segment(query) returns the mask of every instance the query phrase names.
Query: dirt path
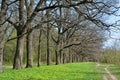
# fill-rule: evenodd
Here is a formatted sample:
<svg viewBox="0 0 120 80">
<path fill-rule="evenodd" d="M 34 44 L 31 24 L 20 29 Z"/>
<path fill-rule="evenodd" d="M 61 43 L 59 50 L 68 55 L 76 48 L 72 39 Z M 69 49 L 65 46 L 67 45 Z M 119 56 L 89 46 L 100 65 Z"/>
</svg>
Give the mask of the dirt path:
<svg viewBox="0 0 120 80">
<path fill-rule="evenodd" d="M 13 69 L 12 68 L 14 67 L 12 66 L 3 66 L 3 68 Z M 24 68 L 25 68 L 26 65 L 21 66 Z"/>
<path fill-rule="evenodd" d="M 98 63 L 96 63 L 96 66 L 99 67 L 101 65 Z"/>
<path fill-rule="evenodd" d="M 106 76 L 104 74 L 103 79 L 104 80 L 108 80 Z"/>
<path fill-rule="evenodd" d="M 107 74 L 108 74 L 111 79 L 112 80 L 118 80 L 108 69 L 109 66 L 106 66 L 104 69 Z M 104 75 L 103 78 L 103 80 L 110 80 L 107 78 L 108 77 Z M 96 64 L 97 67 L 101 66 L 101 64 L 97 63 Z"/>
<path fill-rule="evenodd" d="M 3 66 L 3 68 L 8 68 L 12 69 L 12 66 Z"/>
<path fill-rule="evenodd" d="M 118 80 L 108 69 L 109 66 L 108 65 L 105 69 L 105 71 L 108 75 L 109 73 L 110 78 L 113 80 Z"/>
</svg>

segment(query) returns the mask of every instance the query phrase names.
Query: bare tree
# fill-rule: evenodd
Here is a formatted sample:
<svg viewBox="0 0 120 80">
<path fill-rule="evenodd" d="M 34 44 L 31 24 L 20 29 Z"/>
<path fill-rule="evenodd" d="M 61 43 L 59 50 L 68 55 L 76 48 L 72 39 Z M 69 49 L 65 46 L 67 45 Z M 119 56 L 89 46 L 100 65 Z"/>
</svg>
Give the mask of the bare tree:
<svg viewBox="0 0 120 80">
<path fill-rule="evenodd" d="M 32 45 L 31 47 L 32 36 L 30 31 L 33 29 L 34 25 L 43 25 L 43 23 L 47 23 L 47 55 L 48 53 L 47 60 L 48 64 L 50 64 L 49 39 L 49 27 L 52 25 L 57 33 L 56 35 L 52 35 L 52 38 L 55 44 L 56 62 L 56 64 L 59 64 L 62 57 L 61 54 L 63 50 L 68 49 L 68 51 L 65 53 L 63 52 L 65 56 L 68 56 L 68 54 L 65 54 L 70 52 L 69 49 L 71 46 L 76 46 L 84 44 L 86 44 L 86 42 L 89 42 L 90 44 L 90 37 L 85 37 L 85 43 L 82 42 L 83 39 L 82 38 L 79 42 L 75 40 L 75 41 L 73 40 L 75 32 L 79 32 L 79 29 L 80 31 L 82 26 L 83 28 L 85 23 L 86 25 L 88 21 L 91 25 L 97 25 L 95 26 L 106 30 L 113 25 L 106 24 L 103 18 L 107 15 L 115 15 L 115 13 L 118 9 L 118 7 L 114 6 L 113 6 L 112 2 L 113 4 L 112 0 L 102 1 L 96 0 L 98 1 L 90 0 L 79 0 L 81 1 L 75 0 L 64 0 L 66 2 L 64 3 L 62 2 L 63 0 L 49 0 L 43 0 L 35 1 L 35 4 L 33 4 L 34 0 L 18 0 L 18 2 L 16 2 L 17 7 L 16 12 L 20 14 L 16 16 L 20 19 L 18 19 L 15 21 L 12 20 L 13 18 L 8 19 L 8 22 L 12 24 L 16 29 L 17 33 L 17 39 L 16 52 L 15 54 L 13 68 L 16 69 L 21 69 L 22 67 L 22 57 L 24 49 L 24 46 L 25 34 L 27 34 L 27 67 L 32 67 Z M 48 19 L 43 19 L 46 21 L 40 21 L 39 17 L 38 15 L 42 13 L 40 12 L 46 13 L 46 15 Z M 79 55 L 75 53 L 74 60 L 79 61 L 78 56 Z M 67 10 L 69 14 L 69 10 L 70 10 L 72 15 L 73 15 L 71 18 L 68 17 L 71 16 L 71 15 L 67 14 Z M 47 5 L 43 6 L 45 2 L 45 4 Z M 66 12 L 63 10 L 66 9 Z M 49 14 L 48 12 L 50 12 L 50 16 Z M 52 17 L 52 19 L 49 18 Z M 26 5 L 26 10 L 25 8 Z"/>
<path fill-rule="evenodd" d="M 34 3 L 31 3 L 29 6 L 30 9 L 27 8 L 27 10 L 30 10 L 30 11 L 25 11 L 28 12 L 28 16 L 27 14 L 28 17 L 26 21 L 25 21 L 24 17 L 25 18 L 24 6 L 25 4 L 24 0 L 21 0 L 17 3 L 19 4 L 18 8 L 19 8 L 18 14 L 19 12 L 19 18 L 18 22 L 14 22 L 10 19 L 7 21 L 10 23 L 16 28 L 17 32 L 17 38 L 16 36 L 17 40 L 16 51 L 14 59 L 13 69 L 21 69 L 22 67 L 22 57 L 24 49 L 24 44 L 25 34 L 27 30 L 28 28 L 29 30 L 29 27 L 31 24 L 33 20 L 37 14 L 39 12 L 35 11 L 39 8 L 43 1 L 40 0 L 37 4 L 35 8 L 30 15 L 29 12 L 31 12 L 31 6 L 33 5 L 30 5 Z M 26 7 L 28 7 L 27 4 Z M 19 23 L 19 25 L 16 24 Z M 32 2 L 32 0 L 30 1 Z"/>
</svg>

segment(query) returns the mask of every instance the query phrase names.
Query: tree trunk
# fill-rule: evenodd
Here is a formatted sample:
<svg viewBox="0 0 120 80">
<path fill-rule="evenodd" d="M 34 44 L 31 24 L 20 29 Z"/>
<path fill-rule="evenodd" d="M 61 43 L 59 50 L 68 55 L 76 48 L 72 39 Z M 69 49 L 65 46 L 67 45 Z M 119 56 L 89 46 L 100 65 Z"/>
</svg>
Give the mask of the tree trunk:
<svg viewBox="0 0 120 80">
<path fill-rule="evenodd" d="M 55 47 L 55 51 L 56 61 L 56 65 L 60 64 L 59 53 L 59 51 L 57 47 Z"/>
<path fill-rule="evenodd" d="M 76 62 L 79 62 L 79 57 L 80 56 L 76 55 Z"/>
<path fill-rule="evenodd" d="M 30 33 L 28 28 L 28 33 L 26 37 L 26 43 L 27 55 L 27 61 L 26 68 L 32 67 L 33 66 L 33 62 L 32 49 L 32 33 L 31 31 Z"/>
<path fill-rule="evenodd" d="M 6 3 L 7 5 L 6 0 L 2 0 L 1 2 L 1 6 L 0 17 L 0 72 L 4 71 L 2 70 L 3 56 L 4 42 L 5 42 L 4 38 L 5 26 L 4 28 L 3 24 L 5 20 L 6 13 L 7 9 L 6 10 L 7 6 Z"/>
<path fill-rule="evenodd" d="M 49 26 L 47 26 L 47 65 L 50 65 L 50 55 L 49 42 L 49 34 L 50 30 L 49 32 Z M 48 22 L 47 24 L 49 24 Z"/>
<path fill-rule="evenodd" d="M 19 0 L 19 19 L 20 23 L 19 21 L 19 26 L 17 26 L 17 34 L 18 38 L 17 39 L 16 50 L 14 58 L 13 69 L 21 69 L 22 67 L 22 60 L 24 48 L 24 36 L 20 36 L 25 32 L 21 29 L 24 27 L 24 19 L 25 21 L 24 16 L 24 0 Z"/>
<path fill-rule="evenodd" d="M 41 40 L 42 32 L 40 31 L 39 37 L 38 50 L 38 62 L 37 66 L 40 67 L 41 63 Z"/>
<path fill-rule="evenodd" d="M 71 63 L 71 54 L 69 49 L 69 63 Z"/>
<path fill-rule="evenodd" d="M 3 55 L 4 43 L 4 30 L 2 31 L 1 32 L 2 28 L 0 26 L 0 72 L 2 72 L 2 67 L 3 59 Z"/>
<path fill-rule="evenodd" d="M 65 64 L 65 53 L 63 53 L 63 64 Z"/>
<path fill-rule="evenodd" d="M 50 65 L 51 58 L 50 57 L 50 53 L 49 42 L 50 30 L 50 24 L 48 21 L 47 25 L 47 65 Z M 48 13 L 51 11 L 47 10 L 46 11 L 47 19 L 49 22 L 50 19 L 49 18 L 50 14 Z"/>
<path fill-rule="evenodd" d="M 55 51 L 56 59 L 56 65 L 60 64 L 59 63 L 59 56 L 57 51 Z"/>
<path fill-rule="evenodd" d="M 32 49 L 32 39 L 33 35 L 32 37 L 32 31 L 30 31 L 32 24 L 31 26 L 31 22 L 29 22 L 26 24 L 26 28 L 28 33 L 26 37 L 26 43 L 27 57 L 27 63 L 26 61 L 27 65 L 26 63 L 26 68 L 32 67 L 33 66 L 33 62 Z M 27 19 L 28 21 L 32 13 L 32 9 L 34 5 L 34 0 L 29 0 L 31 1 L 26 0 L 28 1 L 25 1 L 27 13 Z"/>
<path fill-rule="evenodd" d="M 63 51 L 59 51 L 60 57 L 60 63 L 62 63 L 62 57 L 63 59 L 62 52 Z"/>
<path fill-rule="evenodd" d="M 21 69 L 22 67 L 22 60 L 24 48 L 24 36 L 20 37 L 17 38 L 16 50 L 14 58 L 13 69 Z M 17 32 L 17 36 L 21 36 L 18 34 Z"/>
<path fill-rule="evenodd" d="M 74 54 L 72 54 L 72 64 L 74 61 Z"/>
<path fill-rule="evenodd" d="M 73 62 L 75 62 L 75 53 L 73 56 Z"/>
</svg>

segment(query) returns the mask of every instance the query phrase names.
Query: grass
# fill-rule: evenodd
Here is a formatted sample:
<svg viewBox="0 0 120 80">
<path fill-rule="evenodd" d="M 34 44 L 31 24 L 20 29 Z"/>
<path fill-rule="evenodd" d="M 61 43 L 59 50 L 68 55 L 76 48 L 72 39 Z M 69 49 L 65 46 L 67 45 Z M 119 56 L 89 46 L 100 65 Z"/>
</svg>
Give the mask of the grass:
<svg viewBox="0 0 120 80">
<path fill-rule="evenodd" d="M 119 80 L 120 78 L 120 66 L 111 65 L 109 68 L 109 69 L 113 75 L 115 75 Z"/>
<path fill-rule="evenodd" d="M 62 65 L 58 65 L 44 66 L 39 67 L 41 68 L 36 67 L 19 70 L 5 69 L 4 68 L 4 72 L 0 74 L 0 80 L 102 80 L 103 75 L 105 75 L 104 68 L 106 66 L 102 66 L 98 67 L 97 68 L 96 63 L 90 62 L 84 62 L 80 63 L 71 63 Z"/>
</svg>

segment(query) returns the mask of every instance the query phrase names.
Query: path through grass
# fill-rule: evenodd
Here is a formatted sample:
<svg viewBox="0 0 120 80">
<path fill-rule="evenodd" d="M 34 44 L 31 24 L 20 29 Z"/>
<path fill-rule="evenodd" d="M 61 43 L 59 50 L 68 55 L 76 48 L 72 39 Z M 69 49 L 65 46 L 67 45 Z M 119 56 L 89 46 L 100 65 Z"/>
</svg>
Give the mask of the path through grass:
<svg viewBox="0 0 120 80">
<path fill-rule="evenodd" d="M 103 79 L 103 75 L 105 75 L 106 74 L 104 70 L 105 66 L 96 66 L 96 63 L 90 62 L 84 62 L 82 63 L 72 63 L 61 65 L 59 65 L 55 66 L 57 65 L 46 66 L 42 66 L 39 68 L 36 67 L 32 68 L 25 69 L 19 70 L 5 69 L 3 73 L 0 74 L 0 80 L 101 80 Z"/>
</svg>

